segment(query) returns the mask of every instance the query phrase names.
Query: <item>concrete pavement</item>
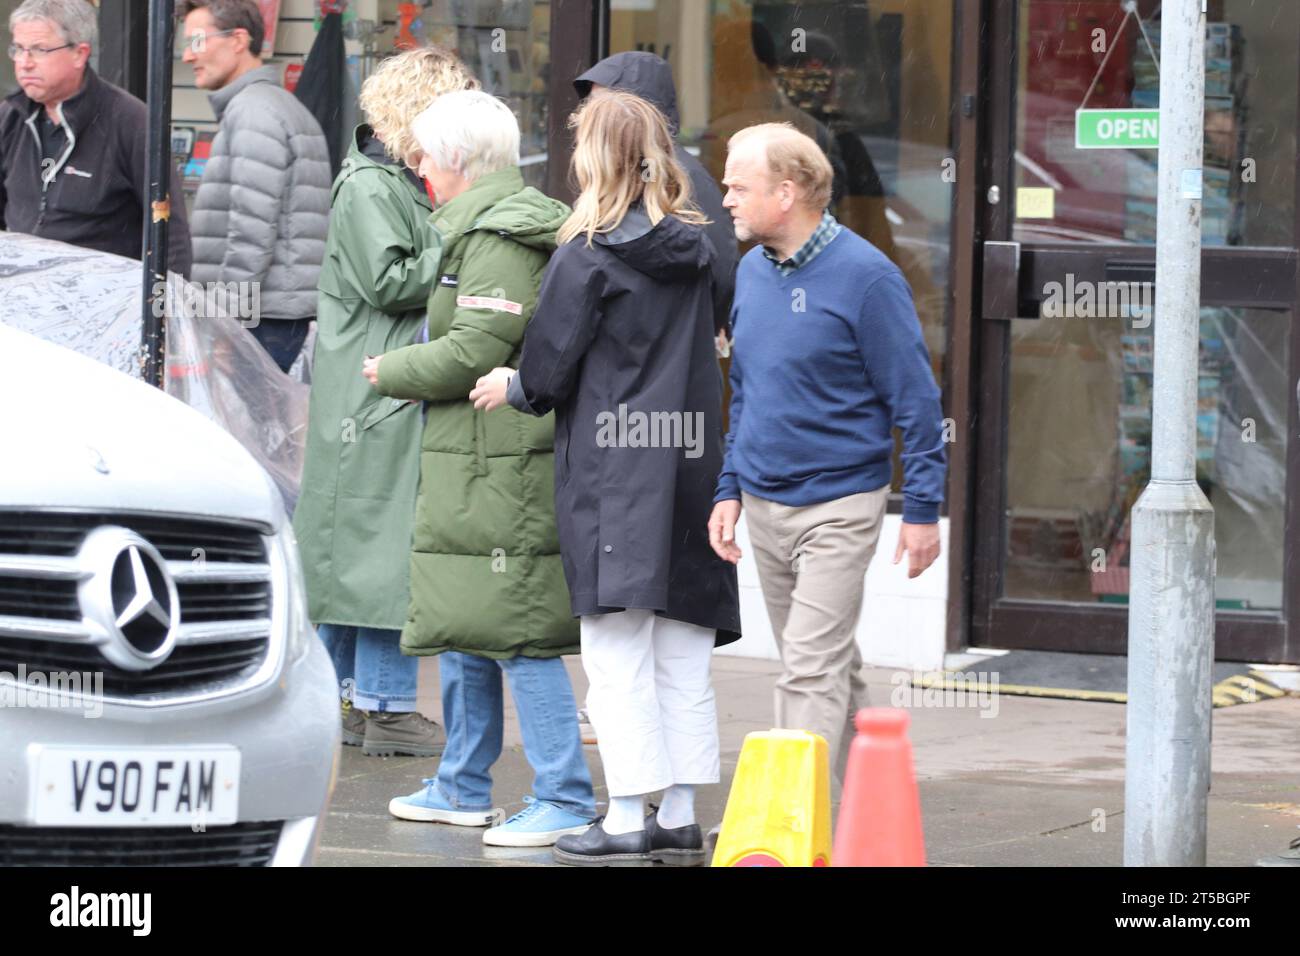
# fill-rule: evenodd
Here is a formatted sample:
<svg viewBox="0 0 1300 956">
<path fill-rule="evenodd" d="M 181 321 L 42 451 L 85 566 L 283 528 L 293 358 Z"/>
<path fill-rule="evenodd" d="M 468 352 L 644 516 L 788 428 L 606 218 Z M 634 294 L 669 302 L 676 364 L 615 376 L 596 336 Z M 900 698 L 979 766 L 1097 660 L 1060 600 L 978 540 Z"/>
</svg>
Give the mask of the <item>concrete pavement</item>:
<svg viewBox="0 0 1300 956">
<path fill-rule="evenodd" d="M 880 667 L 867 670 L 874 705 L 907 705 L 920 790 L 928 860 L 932 866 L 1119 866 L 1123 860 L 1124 706 L 1001 695 L 981 706 L 956 706 L 903 689 L 903 673 Z M 1209 802 L 1208 863 L 1217 866 L 1251 865 L 1258 857 L 1281 851 L 1300 829 L 1300 696 L 1214 710 L 1212 780 Z M 553 866 L 549 850 L 484 848 L 479 830 L 395 820 L 385 810 L 390 797 L 420 789 L 420 778 L 434 773 L 434 759 L 363 757 L 358 748 L 344 748 L 339 778 L 321 844 L 320 866 Z M 771 727 L 771 688 L 779 667 L 772 662 L 715 655 L 714 668 L 722 744 L 723 783 L 700 789 L 697 810 L 705 827 L 720 823 L 730 780 L 745 733 Z M 522 807 L 522 796 L 530 791 L 531 773 L 522 752 L 517 722 L 507 694 L 506 749 L 495 771 L 495 797 L 509 815 Z M 435 658 L 421 661 L 420 708 L 441 721 Z M 586 748 L 599 802 L 606 800 L 595 746 Z M 587 684 L 578 659 L 567 660 L 579 701 Z"/>
</svg>

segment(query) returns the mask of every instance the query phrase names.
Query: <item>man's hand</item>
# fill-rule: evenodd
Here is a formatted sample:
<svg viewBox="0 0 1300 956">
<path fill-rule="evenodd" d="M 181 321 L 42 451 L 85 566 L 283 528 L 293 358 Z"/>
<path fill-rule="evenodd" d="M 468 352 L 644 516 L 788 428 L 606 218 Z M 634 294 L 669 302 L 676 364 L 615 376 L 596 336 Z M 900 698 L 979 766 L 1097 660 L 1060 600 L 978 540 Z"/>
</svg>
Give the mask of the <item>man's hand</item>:
<svg viewBox="0 0 1300 956">
<path fill-rule="evenodd" d="M 911 524 L 904 522 L 901 526 L 901 532 L 893 563 L 898 565 L 905 550 L 908 554 L 909 559 L 908 578 L 915 578 L 927 569 L 937 558 L 940 552 L 940 541 L 938 524 Z"/>
<path fill-rule="evenodd" d="M 379 356 L 367 356 L 363 361 L 362 375 L 369 381 L 371 385 L 377 387 L 378 381 L 378 372 L 379 364 L 383 357 L 382 355 Z"/>
<path fill-rule="evenodd" d="M 507 390 L 511 377 L 515 374 L 515 370 L 499 366 L 478 379 L 474 388 L 469 394 L 469 399 L 473 402 L 476 409 L 491 411 L 505 404 Z"/>
<path fill-rule="evenodd" d="M 732 564 L 738 564 L 743 553 L 735 543 L 735 528 L 741 512 L 741 501 L 732 499 L 721 501 L 715 504 L 708 524 L 710 543 L 717 555 Z"/>
</svg>

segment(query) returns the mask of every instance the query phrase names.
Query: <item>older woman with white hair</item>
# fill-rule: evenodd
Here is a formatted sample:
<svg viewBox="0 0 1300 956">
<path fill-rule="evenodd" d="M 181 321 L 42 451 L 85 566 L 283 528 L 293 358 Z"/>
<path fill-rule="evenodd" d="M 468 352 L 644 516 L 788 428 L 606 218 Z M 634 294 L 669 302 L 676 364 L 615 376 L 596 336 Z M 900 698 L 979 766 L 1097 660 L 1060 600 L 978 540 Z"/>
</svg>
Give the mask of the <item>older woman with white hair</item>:
<svg viewBox="0 0 1300 956">
<path fill-rule="evenodd" d="M 442 252 L 441 269 L 428 303 L 428 341 L 366 360 L 362 371 L 381 395 L 427 403 L 411 565 L 411 605 L 401 644 L 406 654 L 438 655 L 447 746 L 437 771 L 416 793 L 390 801 L 390 812 L 401 819 L 486 827 L 484 843 L 501 846 L 547 846 L 563 835 L 583 832 L 595 818 L 594 796 L 579 734 L 574 697 L 562 656 L 579 652 L 579 629 L 570 611 L 554 516 L 554 416 L 538 418 L 511 410 L 491 414 L 476 410 L 466 397 L 478 378 L 495 367 L 515 362 L 558 231 L 570 209 L 524 184 L 519 167 L 519 128 L 509 108 L 492 96 L 477 91 L 444 94 L 411 124 L 422 153 L 420 171 L 435 196 L 431 227 Z M 492 801 L 490 770 L 502 750 L 502 671 L 510 682 L 527 757 L 535 772 L 534 794 L 524 797 L 524 809 L 501 825 Z"/>
</svg>

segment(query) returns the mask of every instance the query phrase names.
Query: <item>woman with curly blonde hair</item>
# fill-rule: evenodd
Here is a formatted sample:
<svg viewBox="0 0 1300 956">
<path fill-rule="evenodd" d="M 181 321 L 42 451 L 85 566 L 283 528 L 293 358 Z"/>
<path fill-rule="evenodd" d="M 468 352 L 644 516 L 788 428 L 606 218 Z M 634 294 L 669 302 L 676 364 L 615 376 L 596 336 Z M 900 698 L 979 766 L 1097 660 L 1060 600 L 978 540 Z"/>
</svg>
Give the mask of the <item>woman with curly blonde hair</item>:
<svg viewBox="0 0 1300 956">
<path fill-rule="evenodd" d="M 572 613 L 579 618 L 582 661 L 590 684 L 586 705 L 596 734 L 610 799 L 607 815 L 584 833 L 559 837 L 554 858 L 570 865 L 703 864 L 706 852 L 694 812 L 695 787 L 719 781 L 719 731 L 709 671 L 712 648 L 740 638 L 736 569 L 713 553 L 706 531 L 722 460 L 722 386 L 713 335 L 712 245 L 703 228 L 707 221 L 691 202 L 690 180 L 674 156 L 674 143 L 663 115 L 647 101 L 621 90 L 595 91 L 575 115 L 576 144 L 572 165 L 581 193 L 561 230 L 527 330 L 517 371 L 501 367 L 480 378 L 470 396 L 479 408 L 511 407 L 537 416 L 555 410 L 555 490 L 557 527 Z M 663 803 L 645 816 L 644 796 L 663 790 Z"/>
<path fill-rule="evenodd" d="M 412 121 L 439 96 L 447 92 L 480 89 L 479 83 L 455 54 L 439 46 L 428 46 L 407 51 L 384 60 L 362 86 L 359 103 L 373 134 L 383 145 L 388 156 L 413 170 L 418 166 L 420 149 L 412 131 Z"/>
<path fill-rule="evenodd" d="M 421 418 L 418 404 L 383 399 L 357 372 L 364 358 L 413 343 L 424 326 L 423 306 L 439 274 L 441 250 L 426 226 L 433 205 L 413 167 L 420 157 L 409 128 L 414 118 L 444 93 L 478 88 L 478 82 L 454 54 L 440 47 L 427 47 L 404 52 L 383 61 L 363 85 L 359 101 L 368 124 L 359 127 L 333 186 L 330 228 L 320 278 L 308 439 L 301 492 L 294 518 L 301 551 L 311 619 L 331 654 L 341 683 L 343 743 L 361 746 L 366 755 L 437 756 L 443 750 L 442 728 L 415 710 L 418 660 L 400 652 L 399 637 L 407 616 L 409 548 L 419 473 Z"/>
</svg>

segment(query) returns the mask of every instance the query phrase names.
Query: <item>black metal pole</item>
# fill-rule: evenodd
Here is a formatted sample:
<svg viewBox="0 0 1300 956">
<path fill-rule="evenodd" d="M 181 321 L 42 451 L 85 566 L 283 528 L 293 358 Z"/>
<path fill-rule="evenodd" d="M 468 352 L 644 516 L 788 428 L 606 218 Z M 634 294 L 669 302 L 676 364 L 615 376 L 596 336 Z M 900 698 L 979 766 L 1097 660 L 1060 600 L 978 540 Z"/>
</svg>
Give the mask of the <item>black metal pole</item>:
<svg viewBox="0 0 1300 956">
<path fill-rule="evenodd" d="M 164 384 L 165 340 L 165 318 L 171 171 L 172 162 L 170 129 L 172 94 L 172 51 L 174 35 L 174 0 L 150 0 L 148 83 L 147 175 L 149 186 L 149 202 L 144 213 L 142 323 L 143 378 L 160 389 Z"/>
</svg>

